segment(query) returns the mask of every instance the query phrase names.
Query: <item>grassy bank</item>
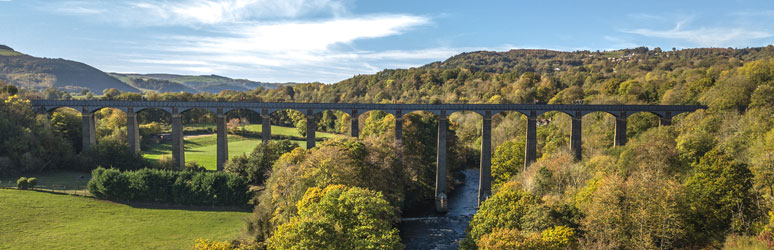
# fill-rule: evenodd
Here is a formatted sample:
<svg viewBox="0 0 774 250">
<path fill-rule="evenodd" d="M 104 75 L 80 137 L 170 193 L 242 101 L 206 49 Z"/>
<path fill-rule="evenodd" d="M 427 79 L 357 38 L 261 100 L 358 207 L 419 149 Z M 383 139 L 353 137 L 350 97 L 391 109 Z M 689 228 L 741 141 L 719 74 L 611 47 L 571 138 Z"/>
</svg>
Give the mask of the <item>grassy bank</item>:
<svg viewBox="0 0 774 250">
<path fill-rule="evenodd" d="M 198 237 L 220 240 L 230 240 L 236 238 L 244 224 L 242 220 L 249 212 L 204 211 L 193 211 L 174 209 L 158 209 L 136 208 L 126 205 L 107 202 L 88 198 L 34 191 L 23 191 L 8 189 L 0 189 L 0 240 L 0 249 L 190 249 Z"/>
</svg>

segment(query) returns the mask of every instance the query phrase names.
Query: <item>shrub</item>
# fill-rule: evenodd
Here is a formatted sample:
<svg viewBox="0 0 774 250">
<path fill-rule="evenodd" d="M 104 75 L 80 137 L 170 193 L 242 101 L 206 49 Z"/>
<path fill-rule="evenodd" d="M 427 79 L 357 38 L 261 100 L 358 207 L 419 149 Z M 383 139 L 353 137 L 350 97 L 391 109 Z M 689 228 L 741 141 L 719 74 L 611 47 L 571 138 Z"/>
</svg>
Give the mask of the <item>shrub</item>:
<svg viewBox="0 0 774 250">
<path fill-rule="evenodd" d="M 497 250 L 501 249 L 518 250 L 543 250 L 576 249 L 577 241 L 575 238 L 575 231 L 571 228 L 560 226 L 559 226 L 542 231 L 541 233 L 525 233 L 516 229 L 498 228 L 494 229 L 491 233 L 482 236 L 478 243 L 478 248 L 484 250 Z"/>
<path fill-rule="evenodd" d="M 25 177 L 20 177 L 17 181 L 17 188 L 23 190 L 27 189 L 27 178 Z"/>
<path fill-rule="evenodd" d="M 201 172 L 206 171 L 206 168 L 203 166 L 194 161 L 190 161 L 185 163 L 185 167 L 184 170 L 186 171 Z"/>
<path fill-rule="evenodd" d="M 173 170 L 174 168 L 174 162 L 172 158 L 168 155 L 162 155 L 158 160 L 156 164 L 156 168 L 162 169 Z"/>
<path fill-rule="evenodd" d="M 262 248 L 258 247 L 257 245 L 240 241 L 218 241 L 199 238 L 194 245 L 193 250 L 246 250 L 253 249 L 257 250 Z"/>
<path fill-rule="evenodd" d="M 38 181 L 37 178 L 33 177 L 27 179 L 27 188 L 34 188 L 36 186 Z"/>
<path fill-rule="evenodd" d="M 153 202 L 194 205 L 221 205 L 242 206 L 246 205 L 249 198 L 249 187 L 245 179 L 235 174 L 219 172 L 207 172 L 175 171 L 155 169 L 143 169 L 136 171 L 128 171 L 122 172 L 116 169 L 105 169 L 100 167 L 92 171 L 92 178 L 88 184 L 88 190 L 98 198 L 117 201 L 130 201 Z"/>
</svg>

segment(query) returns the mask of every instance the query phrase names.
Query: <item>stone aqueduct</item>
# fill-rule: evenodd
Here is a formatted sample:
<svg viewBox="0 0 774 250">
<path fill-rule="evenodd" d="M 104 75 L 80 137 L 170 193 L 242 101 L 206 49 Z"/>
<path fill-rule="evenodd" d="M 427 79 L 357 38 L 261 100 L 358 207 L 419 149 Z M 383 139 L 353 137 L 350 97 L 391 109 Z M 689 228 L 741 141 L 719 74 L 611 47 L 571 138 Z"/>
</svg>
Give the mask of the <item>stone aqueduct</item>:
<svg viewBox="0 0 774 250">
<path fill-rule="evenodd" d="M 68 107 L 81 111 L 83 121 L 83 147 L 87 148 L 96 143 L 94 112 L 103 108 L 117 108 L 127 113 L 128 144 L 133 151 L 140 151 L 139 129 L 136 114 L 142 110 L 151 108 L 163 110 L 171 114 L 172 130 L 172 155 L 175 166 L 184 167 L 183 127 L 181 113 L 194 108 L 206 109 L 216 114 L 217 130 L 217 169 L 221 171 L 228 158 L 228 151 L 225 114 L 231 110 L 242 109 L 255 111 L 262 116 L 262 138 L 264 142 L 271 138 L 270 114 L 279 110 L 291 109 L 304 113 L 307 118 L 307 148 L 315 147 L 315 115 L 325 110 L 339 110 L 351 115 L 351 136 L 358 137 L 358 115 L 369 111 L 380 110 L 394 115 L 396 119 L 395 139 L 399 146 L 402 141 L 402 119 L 404 114 L 415 111 L 424 111 L 433 113 L 438 116 L 437 157 L 435 194 L 437 211 L 447 210 L 446 191 L 447 155 L 446 139 L 448 128 L 448 117 L 452 112 L 469 111 L 480 114 L 483 118 L 481 148 L 479 194 L 479 202 L 485 200 L 491 191 L 491 138 L 492 116 L 500 112 L 511 111 L 522 113 L 528 117 L 526 133 L 525 167 L 536 160 L 536 123 L 537 116 L 550 111 L 563 112 L 571 117 L 571 138 L 570 147 L 577 161 L 581 158 L 581 117 L 589 113 L 598 112 L 609 113 L 615 117 L 615 134 L 614 145 L 618 146 L 627 143 L 626 132 L 627 117 L 638 112 L 650 112 L 660 117 L 660 124 L 669 126 L 672 117 L 680 113 L 690 112 L 707 108 L 703 106 L 651 105 L 557 105 L 535 104 L 374 104 L 352 103 L 269 103 L 247 102 L 176 102 L 130 101 L 33 100 L 31 104 L 41 112 L 49 112 L 62 107 Z"/>
</svg>

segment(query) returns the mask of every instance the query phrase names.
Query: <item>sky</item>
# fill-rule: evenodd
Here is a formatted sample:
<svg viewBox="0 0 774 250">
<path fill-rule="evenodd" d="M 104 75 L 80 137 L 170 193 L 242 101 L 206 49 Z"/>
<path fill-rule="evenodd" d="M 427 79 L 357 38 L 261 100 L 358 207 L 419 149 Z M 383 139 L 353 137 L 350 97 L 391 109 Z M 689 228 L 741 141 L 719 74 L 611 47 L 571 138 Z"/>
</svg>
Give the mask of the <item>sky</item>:
<svg viewBox="0 0 774 250">
<path fill-rule="evenodd" d="M 749 1 L 736 0 L 722 1 L 525 1 L 389 0 L 170 0 L 0 0 L 0 43 L 32 56 L 69 59 L 85 63 L 107 72 L 136 73 L 166 73 L 200 75 L 212 74 L 264 82 L 313 82 L 334 83 L 359 74 L 370 74 L 386 69 L 418 67 L 435 61 L 442 61 L 456 54 L 481 50 L 506 51 L 512 49 L 593 50 L 612 50 L 644 46 L 661 49 L 708 47 L 758 47 L 774 44 L 774 0 Z"/>
</svg>

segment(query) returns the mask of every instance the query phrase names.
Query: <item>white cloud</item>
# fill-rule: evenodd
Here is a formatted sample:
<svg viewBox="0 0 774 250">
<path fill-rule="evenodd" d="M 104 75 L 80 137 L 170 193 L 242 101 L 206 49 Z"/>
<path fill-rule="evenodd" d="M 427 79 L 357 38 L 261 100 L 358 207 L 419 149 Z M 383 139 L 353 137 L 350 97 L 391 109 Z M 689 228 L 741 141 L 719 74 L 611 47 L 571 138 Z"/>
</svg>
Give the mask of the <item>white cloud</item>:
<svg viewBox="0 0 774 250">
<path fill-rule="evenodd" d="M 222 36 L 203 36 L 169 37 L 172 39 L 182 41 L 186 46 L 168 48 L 173 51 L 218 53 L 237 54 L 255 52 L 293 53 L 304 52 L 304 53 L 329 50 L 331 46 L 338 44 L 347 44 L 359 39 L 378 38 L 399 34 L 407 29 L 428 23 L 427 19 L 422 17 L 403 15 L 392 15 L 388 16 L 381 16 L 335 19 L 317 22 L 287 22 L 268 24 L 258 23 L 228 27 L 223 31 L 228 35 Z"/>
<path fill-rule="evenodd" d="M 78 15 L 84 15 L 101 14 L 106 12 L 106 10 L 104 9 L 95 8 L 91 8 L 80 6 L 74 6 L 70 7 L 62 7 L 57 9 L 58 12 L 69 14 Z"/>
<path fill-rule="evenodd" d="M 347 10 L 344 3 L 340 0 L 173 0 L 169 1 L 163 0 L 111 1 L 106 2 L 96 1 L 78 1 L 52 2 L 43 9 L 50 9 L 56 12 L 67 14 L 91 15 L 101 17 L 104 21 L 117 22 L 131 26 L 191 26 L 236 23 L 248 21 L 282 19 L 292 19 L 307 15 L 320 15 L 336 17 L 346 14 Z M 109 11 L 93 11 L 95 10 L 111 10 Z"/>
<path fill-rule="evenodd" d="M 688 17 L 678 20 L 673 28 L 663 30 L 642 28 L 636 29 L 622 30 L 622 32 L 639 35 L 647 37 L 677 40 L 692 43 L 699 46 L 706 47 L 715 47 L 738 46 L 749 44 L 753 40 L 771 37 L 774 35 L 771 32 L 762 30 L 753 30 L 742 27 L 710 27 L 684 28 L 692 22 L 693 17 Z"/>
<path fill-rule="evenodd" d="M 486 49 L 478 48 L 432 47 L 408 50 L 392 49 L 365 51 L 357 48 L 360 42 L 400 35 L 433 22 L 429 17 L 406 14 L 387 14 L 353 15 L 348 12 L 343 0 L 177 0 L 139 0 L 132 2 L 92 2 L 70 1 L 51 9 L 64 13 L 81 15 L 103 22 L 120 24 L 129 29 L 137 28 L 164 31 L 163 35 L 148 32 L 131 54 L 119 57 L 127 64 L 114 64 L 104 69 L 109 71 L 152 72 L 164 72 L 184 74 L 218 74 L 237 77 L 245 77 L 261 81 L 303 81 L 337 82 L 357 74 L 373 73 L 385 68 L 420 66 L 433 61 L 441 60 L 465 51 Z M 107 8 L 107 12 L 72 11 L 80 9 L 96 9 Z"/>
</svg>

